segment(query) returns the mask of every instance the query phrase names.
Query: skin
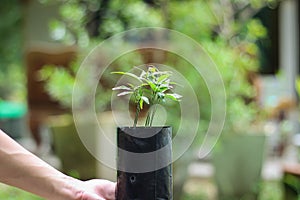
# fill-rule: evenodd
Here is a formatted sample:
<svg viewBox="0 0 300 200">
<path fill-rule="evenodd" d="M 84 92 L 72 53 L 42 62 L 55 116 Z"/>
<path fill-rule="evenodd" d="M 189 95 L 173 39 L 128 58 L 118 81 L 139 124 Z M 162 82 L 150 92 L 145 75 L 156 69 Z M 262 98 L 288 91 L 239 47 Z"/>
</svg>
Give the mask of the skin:
<svg viewBox="0 0 300 200">
<path fill-rule="evenodd" d="M 116 184 L 107 180 L 97 179 L 82 181 L 65 175 L 46 163 L 36 156 L 25 149 L 8 136 L 0 129 L 0 182 L 25 190 L 49 200 L 115 200 L 115 190 Z"/>
</svg>

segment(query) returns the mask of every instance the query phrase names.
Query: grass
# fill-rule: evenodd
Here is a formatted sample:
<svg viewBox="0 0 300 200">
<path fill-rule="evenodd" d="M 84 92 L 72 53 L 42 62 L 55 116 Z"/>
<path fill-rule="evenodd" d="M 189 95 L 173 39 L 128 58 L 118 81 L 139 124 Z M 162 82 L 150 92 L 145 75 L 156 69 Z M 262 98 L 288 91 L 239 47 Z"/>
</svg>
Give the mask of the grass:
<svg viewBox="0 0 300 200">
<path fill-rule="evenodd" d="M 199 181 L 192 180 L 187 183 L 185 187 L 185 192 L 183 196 L 182 200 L 215 200 L 214 194 L 215 190 L 214 186 L 211 182 L 207 182 Z M 11 200 L 41 200 L 43 199 L 37 196 L 21 190 L 17 188 L 1 184 L 0 183 L 0 199 Z M 283 200 L 283 195 L 282 188 L 280 182 L 264 182 L 261 186 L 261 191 L 260 195 L 259 200 Z"/>
<path fill-rule="evenodd" d="M 41 200 L 43 199 L 37 196 L 24 191 L 14 187 L 9 186 L 2 184 L 0 184 L 0 199 L 3 200 Z"/>
</svg>

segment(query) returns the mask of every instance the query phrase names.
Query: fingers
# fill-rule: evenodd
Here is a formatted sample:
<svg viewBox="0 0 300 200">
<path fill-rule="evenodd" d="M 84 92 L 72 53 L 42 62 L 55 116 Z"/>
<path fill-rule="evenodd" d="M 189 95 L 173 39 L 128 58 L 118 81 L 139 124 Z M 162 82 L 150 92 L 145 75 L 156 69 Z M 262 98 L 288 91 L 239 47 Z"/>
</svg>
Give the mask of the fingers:
<svg viewBox="0 0 300 200">
<path fill-rule="evenodd" d="M 110 182 L 110 184 L 109 182 L 107 186 L 106 195 L 104 197 L 108 200 L 115 200 L 115 193 L 116 187 L 116 183 Z"/>
<path fill-rule="evenodd" d="M 101 193 L 101 196 L 107 200 L 115 200 L 115 193 L 116 187 L 116 183 L 109 181 L 105 180 L 101 180 L 102 184 L 101 183 L 101 188 L 99 192 Z"/>
<path fill-rule="evenodd" d="M 107 180 L 99 179 L 94 179 L 85 182 L 86 191 L 90 191 L 83 195 L 83 199 L 81 200 L 99 200 L 97 199 L 104 200 L 115 200 L 115 197 L 116 183 Z M 86 195 L 90 194 L 89 195 L 89 196 Z M 93 194 L 92 196 L 90 195 Z"/>
<path fill-rule="evenodd" d="M 99 195 L 91 194 L 84 194 L 82 198 L 82 200 L 107 200 L 103 198 L 98 196 Z"/>
</svg>

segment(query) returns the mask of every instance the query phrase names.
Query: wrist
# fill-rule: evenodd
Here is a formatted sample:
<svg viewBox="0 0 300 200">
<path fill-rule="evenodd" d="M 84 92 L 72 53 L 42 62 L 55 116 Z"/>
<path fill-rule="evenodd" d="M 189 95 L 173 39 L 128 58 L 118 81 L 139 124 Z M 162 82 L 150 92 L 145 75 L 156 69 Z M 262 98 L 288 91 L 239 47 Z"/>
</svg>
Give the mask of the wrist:
<svg viewBox="0 0 300 200">
<path fill-rule="evenodd" d="M 80 200 L 82 199 L 83 191 L 79 186 L 81 182 L 81 181 L 68 176 L 64 176 L 58 179 L 61 179 L 53 182 L 54 184 L 56 181 L 55 187 L 54 197 L 49 198 L 49 200 Z"/>
</svg>

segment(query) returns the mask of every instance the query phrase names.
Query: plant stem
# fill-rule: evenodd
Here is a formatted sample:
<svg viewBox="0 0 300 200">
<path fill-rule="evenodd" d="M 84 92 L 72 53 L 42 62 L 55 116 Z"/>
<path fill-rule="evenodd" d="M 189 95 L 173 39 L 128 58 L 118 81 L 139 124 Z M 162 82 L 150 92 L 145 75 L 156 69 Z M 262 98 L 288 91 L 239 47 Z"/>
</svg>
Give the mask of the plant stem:
<svg viewBox="0 0 300 200">
<path fill-rule="evenodd" d="M 149 126 L 151 127 L 153 122 L 153 118 L 154 118 L 157 107 L 157 105 L 154 105 L 154 107 L 150 118 L 150 122 Z"/>
<path fill-rule="evenodd" d="M 159 105 L 160 101 L 158 98 L 155 102 L 151 117 L 150 124 L 150 128 L 152 126 L 154 117 L 157 110 L 157 105 L 158 103 Z"/>
<path fill-rule="evenodd" d="M 146 123 L 145 121 L 145 126 L 151 126 L 151 118 L 153 111 L 153 107 L 152 105 L 149 109 L 148 113 L 147 114 Z"/>
<path fill-rule="evenodd" d="M 150 115 L 150 111 L 151 107 L 148 112 L 147 117 L 145 122 L 145 126 L 148 126 L 149 124 Z"/>
<path fill-rule="evenodd" d="M 137 105 L 136 111 L 135 115 L 134 124 L 133 126 L 136 127 L 139 115 L 140 111 L 140 107 L 138 103 Z"/>
<path fill-rule="evenodd" d="M 152 125 L 153 117 L 155 113 L 155 107 L 153 111 L 153 106 L 150 106 L 147 116 L 145 124 L 145 126 L 149 126 L 151 127 Z M 155 105 L 156 99 L 157 97 L 156 92 L 154 92 L 152 93 L 153 97 L 150 102 L 151 102 L 150 105 Z"/>
</svg>

